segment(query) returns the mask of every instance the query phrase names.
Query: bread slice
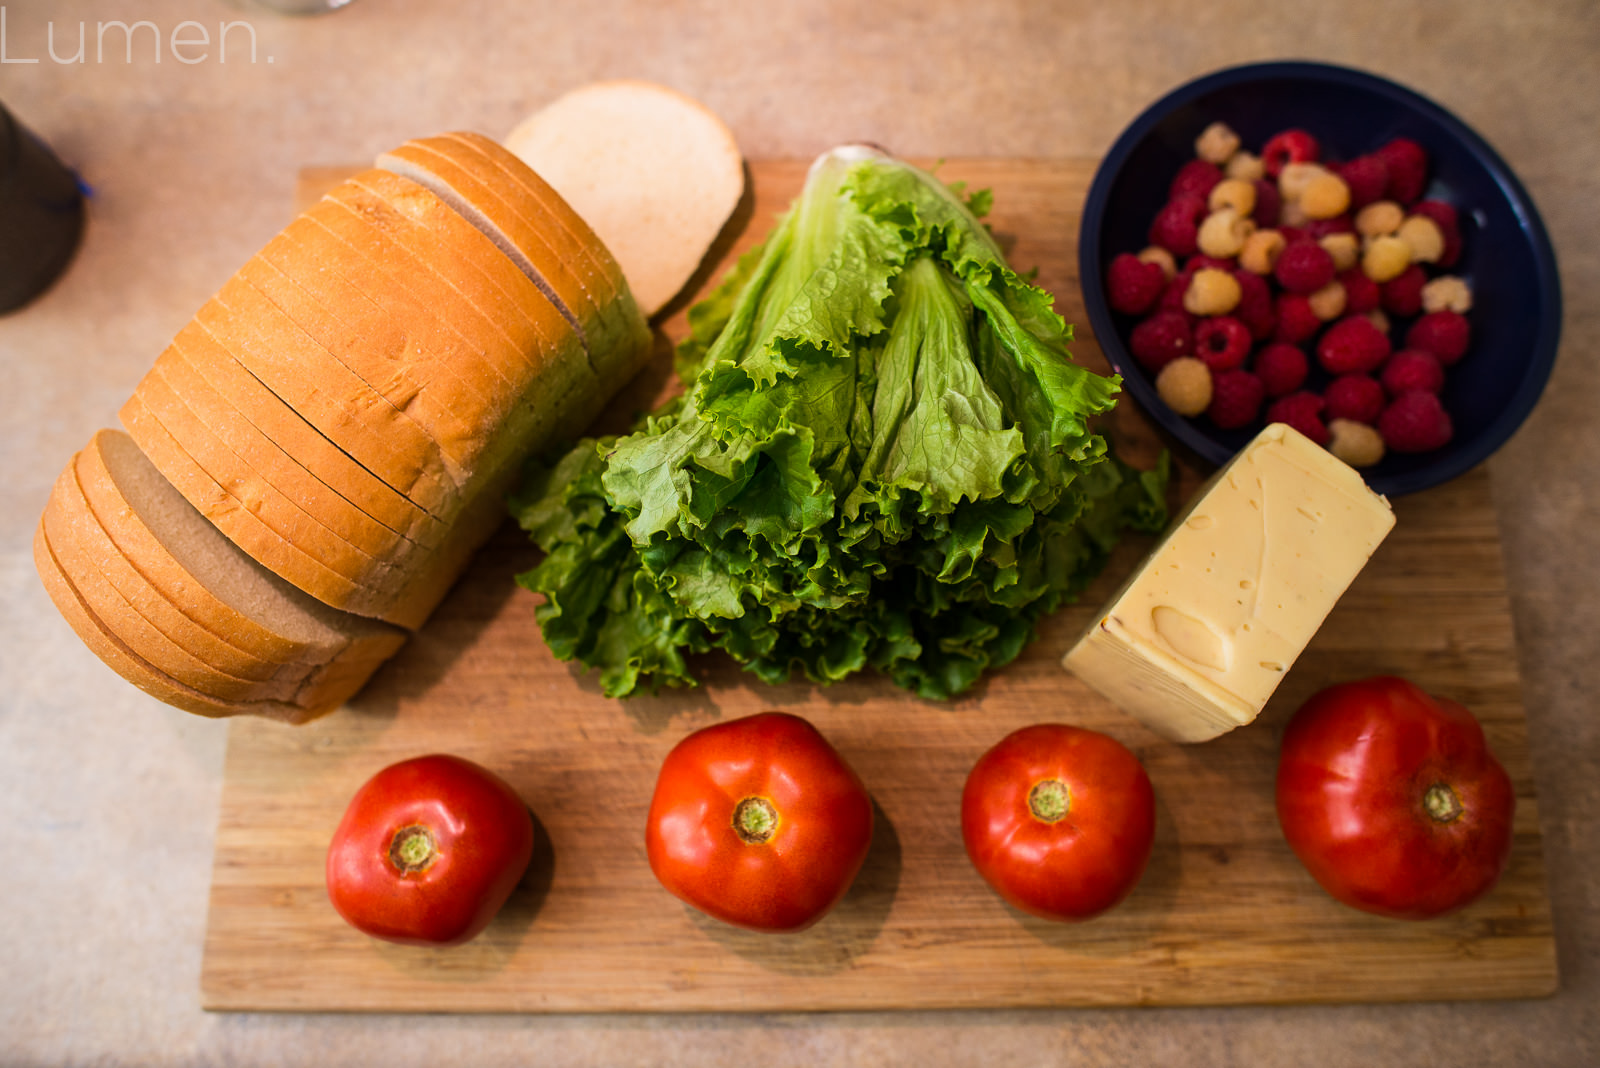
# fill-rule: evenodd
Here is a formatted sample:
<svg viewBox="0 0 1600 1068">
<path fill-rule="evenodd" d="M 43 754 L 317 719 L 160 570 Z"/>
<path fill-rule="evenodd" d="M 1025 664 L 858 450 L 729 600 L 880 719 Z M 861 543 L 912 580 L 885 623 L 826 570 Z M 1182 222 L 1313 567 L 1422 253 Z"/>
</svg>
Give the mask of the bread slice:
<svg viewBox="0 0 1600 1068">
<path fill-rule="evenodd" d="M 70 578 L 86 605 L 139 655 L 180 682 L 224 700 L 291 697 L 306 668 L 297 675 L 269 663 L 251 658 L 197 627 L 172 605 L 148 587 L 112 544 L 90 512 L 76 481 L 74 457 L 57 479 L 42 517 L 42 530 L 53 555 Z M 190 648 L 190 641 L 205 646 L 204 652 Z"/>
<path fill-rule="evenodd" d="M 435 441 L 405 413 L 401 412 L 319 345 L 278 308 L 237 275 L 226 282 L 216 296 L 205 303 L 195 317 L 236 360 L 314 426 L 391 485 L 445 519 L 459 503 L 459 473 L 450 470 Z"/>
<path fill-rule="evenodd" d="M 368 554 L 331 529 L 243 460 L 193 411 L 173 391 L 159 372 L 152 371 L 137 386 L 134 395 L 157 419 L 189 457 L 234 500 L 261 521 L 259 525 L 235 526 L 231 533 L 246 551 L 258 558 L 275 550 L 256 546 L 246 538 L 261 537 L 283 541 L 349 581 L 381 590 L 397 589 L 404 580 L 400 566 Z"/>
<path fill-rule="evenodd" d="M 325 329 L 343 328 L 335 354 L 352 362 L 351 367 L 386 393 L 391 385 L 437 378 L 479 409 L 494 402 L 497 383 L 507 381 L 501 367 L 515 360 L 502 333 L 475 315 L 463 299 L 440 280 L 431 284 L 400 268 L 398 254 L 375 260 L 322 226 L 302 217 L 269 243 L 258 257 L 313 298 L 326 314 Z"/>
<path fill-rule="evenodd" d="M 311 473 L 222 398 L 171 345 L 155 362 L 149 374 L 158 376 L 175 397 L 267 483 L 297 503 L 348 542 L 368 555 L 404 566 L 429 552 L 426 548 L 386 526 Z"/>
<path fill-rule="evenodd" d="M 378 165 L 424 185 L 481 230 L 531 278 L 578 331 L 595 371 L 604 380 L 631 378 L 651 352 L 651 331 L 609 254 L 590 233 L 587 244 L 574 236 L 528 187 L 539 179 L 519 160 L 502 150 L 497 157 L 479 149 L 469 134 L 461 138 L 437 137 L 413 141 L 378 158 Z"/>
<path fill-rule="evenodd" d="M 446 279 L 425 270 L 390 236 L 332 201 L 323 201 L 282 234 L 286 247 L 270 256 L 270 267 L 284 279 L 319 296 L 325 314 L 315 329 L 331 340 L 339 357 L 427 428 L 467 483 L 496 427 L 492 415 L 505 411 L 510 380 L 506 366 L 525 359 L 504 331 L 483 317 Z"/>
<path fill-rule="evenodd" d="M 474 555 L 509 518 L 506 499 L 519 480 L 520 464 L 506 464 L 487 479 L 483 489 L 458 518 L 446 543 L 440 547 L 431 567 L 414 575 L 411 584 L 394 603 L 388 618 L 395 624 L 416 629 L 425 623 L 471 563 Z"/>
<path fill-rule="evenodd" d="M 218 699 L 179 682 L 136 654 L 110 627 L 90 610 L 50 552 L 42 528 L 35 534 L 34 551 L 36 568 L 54 604 L 88 648 L 126 680 L 153 697 L 180 710 L 212 718 L 251 715 L 301 725 L 333 711 L 355 696 L 384 662 L 383 658 L 367 662 L 350 661 L 332 664 L 310 676 L 300 690 L 297 703 L 269 699 L 234 702 Z"/>
<path fill-rule="evenodd" d="M 471 164 L 477 174 L 494 176 L 497 187 L 511 196 L 524 214 L 542 226 L 547 219 L 554 224 L 543 231 L 565 262 L 589 264 L 594 276 L 604 280 L 599 286 L 589 285 L 601 301 L 602 322 L 585 324 L 591 336 L 590 350 L 595 364 L 606 381 L 613 376 L 625 382 L 640 368 L 652 351 L 653 341 L 645 311 L 641 308 L 617 259 L 580 215 L 545 180 L 516 155 L 486 136 L 468 132 L 454 132 L 427 140 L 458 161 Z M 525 248 L 529 256 L 537 263 L 537 255 Z M 516 236 L 508 231 L 507 236 L 515 242 Z"/>
<path fill-rule="evenodd" d="M 526 162 L 500 142 L 478 133 L 459 131 L 441 135 L 435 140 L 452 145 L 461 155 L 455 158 L 476 158 L 505 177 L 557 224 L 558 228 L 550 234 L 562 256 L 571 262 L 588 265 L 603 282 L 599 293 L 603 294 L 607 288 L 615 294 L 629 288 L 627 277 L 612 251 L 584 218 L 551 184 Z"/>
<path fill-rule="evenodd" d="M 238 551 L 228 547 L 223 557 L 213 557 L 206 537 L 192 537 L 167 546 L 160 537 L 176 531 L 181 538 L 191 523 L 184 516 L 194 510 L 119 431 L 102 431 L 76 457 L 74 471 L 87 503 L 96 520 L 123 557 L 156 590 L 198 626 L 225 639 L 251 656 L 268 663 L 313 665 L 337 654 L 344 644 L 330 632 L 326 640 L 271 627 L 271 615 L 258 624 L 250 612 L 241 610 L 274 591 L 245 591 L 241 596 L 225 599 L 212 592 L 213 587 L 228 591 L 226 559 Z M 108 454 L 120 474 L 113 476 L 107 462 Z M 198 567 L 186 567 L 184 560 L 196 560 Z M 212 528 L 212 538 L 227 541 Z M 142 502 L 136 510 L 129 498 Z M 131 449 L 132 456 L 122 456 L 123 449 Z"/>
<path fill-rule="evenodd" d="M 493 430 L 476 416 L 491 404 L 471 378 L 427 349 L 412 346 L 403 331 L 382 332 L 353 329 L 308 293 L 294 278 L 256 258 L 241 269 L 241 276 L 279 309 L 312 340 L 431 439 L 454 480 L 460 485 L 469 481 L 473 463 Z M 396 321 L 376 315 L 374 322 L 399 327 Z"/>
<path fill-rule="evenodd" d="M 328 439 L 231 357 L 199 322 L 191 321 L 176 335 L 170 349 L 214 389 L 220 399 L 257 430 L 261 436 L 275 444 L 317 478 L 392 530 L 429 549 L 437 546 L 448 533 L 447 524 L 374 474 Z"/>
<path fill-rule="evenodd" d="M 413 141 L 378 157 L 377 166 L 426 187 L 492 240 L 544 293 L 582 335 L 584 320 L 592 319 L 604 304 L 615 297 L 615 283 L 601 274 L 587 249 L 570 240 L 565 243 L 574 248 L 573 260 L 581 256 L 587 271 L 562 256 L 545 232 L 562 233 L 558 224 L 534 204 L 534 218 L 526 217 L 516 201 L 527 201 L 526 194 L 486 162 L 445 137 Z"/>
<path fill-rule="evenodd" d="M 608 289 L 614 296 L 600 306 L 600 318 L 583 323 L 593 364 L 604 381 L 628 382 L 650 357 L 654 347 L 651 329 L 615 257 L 577 212 L 540 176 L 523 161 L 491 139 L 478 134 L 457 132 L 429 140 L 447 147 L 455 159 L 472 162 L 478 173 L 493 174 L 526 214 L 536 220 L 550 219 L 555 225 L 544 231 L 568 262 L 588 261 L 606 282 L 600 293 Z M 530 250 L 530 259 L 538 260 Z"/>
<path fill-rule="evenodd" d="M 598 304 L 606 304 L 629 287 L 616 258 L 581 216 L 541 177 L 522 160 L 490 137 L 470 131 L 458 131 L 407 143 L 433 150 L 467 167 L 477 176 L 508 183 L 518 199 L 525 199 L 538 217 L 549 219 L 555 224 L 545 235 L 558 255 L 579 273 Z M 396 158 L 404 158 L 398 152 L 391 154 Z"/>
<path fill-rule="evenodd" d="M 521 367 L 509 368 L 508 383 L 520 389 L 532 378 L 546 372 L 551 361 L 582 361 L 582 346 L 571 325 L 517 266 L 482 233 L 435 195 L 418 184 L 383 170 L 362 171 L 328 196 L 389 237 L 410 257 L 410 263 L 447 279 L 483 317 L 503 331 L 522 360 Z"/>
<path fill-rule="evenodd" d="M 685 286 L 737 206 L 744 189 L 743 161 L 735 140 L 723 121 L 696 101 L 664 87 L 637 81 L 595 83 L 566 94 L 519 124 L 505 139 L 505 146 L 541 175 L 590 225 L 620 263 L 643 313 L 653 316 Z"/>
<path fill-rule="evenodd" d="M 286 666 L 273 684 L 246 690 L 243 697 L 224 696 L 186 684 L 136 652 L 113 624 L 89 607 L 75 579 L 51 549 L 43 518 L 35 536 L 35 559 L 50 595 L 83 640 L 120 674 L 164 701 L 203 715 L 256 714 L 298 723 L 331 710 L 355 693 L 376 668 L 404 644 L 404 630 L 338 612 L 298 592 L 250 560 L 199 514 L 161 475 L 127 435 L 107 429 L 96 434 L 70 467 L 97 523 L 151 587 L 209 632 L 229 634 L 231 643 Z M 298 674 L 291 701 L 269 696 L 290 690 L 289 681 Z"/>
<path fill-rule="evenodd" d="M 380 617 L 388 599 L 381 591 L 366 587 L 336 572 L 270 530 L 242 499 L 235 497 L 188 454 L 154 413 L 147 409 L 138 393 L 128 399 L 119 413 L 123 426 L 161 474 L 207 519 L 233 542 L 271 571 L 324 603 L 358 614 Z"/>
<path fill-rule="evenodd" d="M 542 292 L 489 239 L 436 196 L 413 182 L 376 169 L 353 178 L 336 196 L 387 230 L 415 262 L 451 278 L 485 318 L 507 329 L 521 358 L 519 365 L 509 368 L 511 381 L 502 410 L 485 414 L 497 428 L 492 452 L 477 463 L 476 475 L 490 477 L 509 456 L 521 456 L 530 448 L 548 443 L 553 427 L 565 424 L 569 402 L 577 396 L 600 396 L 605 392 L 593 373 L 574 329 Z"/>
<path fill-rule="evenodd" d="M 225 625 L 210 629 L 182 607 L 188 591 L 175 598 L 154 585 L 104 527 L 86 494 L 80 472 L 83 452 L 75 455 L 54 491 L 46 512 L 60 507 L 67 522 L 67 533 L 63 537 L 74 539 L 131 607 L 160 631 L 201 662 L 230 676 L 264 682 L 275 680 L 301 681 L 313 666 L 297 659 L 283 660 L 264 655 L 233 635 Z"/>
<path fill-rule="evenodd" d="M 280 663 L 305 663 L 318 666 L 386 658 L 402 646 L 406 634 L 393 626 L 335 610 L 306 595 L 256 563 L 205 520 L 161 474 L 126 433 L 104 429 L 96 434 L 75 461 L 78 481 L 95 516 L 122 553 L 158 589 L 197 622 L 260 657 Z"/>
<path fill-rule="evenodd" d="M 152 665 L 134 652 L 96 616 L 67 578 L 49 548 L 41 521 L 34 538 L 34 557 L 37 571 L 46 590 L 58 610 L 89 649 L 126 680 L 153 697 L 182 710 L 213 718 L 244 714 L 254 714 L 291 723 L 303 723 L 332 708 L 317 711 L 281 701 L 230 702 L 213 698 L 181 683 Z"/>
</svg>

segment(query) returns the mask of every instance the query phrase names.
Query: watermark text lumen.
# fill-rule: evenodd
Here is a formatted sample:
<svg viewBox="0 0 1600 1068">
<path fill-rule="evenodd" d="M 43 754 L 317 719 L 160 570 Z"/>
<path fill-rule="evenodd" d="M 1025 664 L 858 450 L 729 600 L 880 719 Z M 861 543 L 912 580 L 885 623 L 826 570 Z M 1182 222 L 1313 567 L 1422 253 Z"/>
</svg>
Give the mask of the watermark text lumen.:
<svg viewBox="0 0 1600 1068">
<path fill-rule="evenodd" d="M 152 62 L 159 64 L 168 55 L 179 64 L 192 65 L 213 61 L 225 64 L 230 60 L 252 64 L 258 63 L 256 30 L 250 22 L 239 20 L 218 22 L 215 35 L 207 25 L 191 20 L 176 23 L 165 35 L 160 26 L 150 20 L 97 22 L 92 26 L 79 20 L 74 34 L 70 24 L 59 25 L 53 20 L 46 22 L 42 33 L 28 34 L 25 27 L 13 40 L 6 7 L 0 4 L 0 64 L 39 64 L 45 60 L 58 65 Z M 264 56 L 264 62 L 273 63 L 273 56 Z"/>
</svg>

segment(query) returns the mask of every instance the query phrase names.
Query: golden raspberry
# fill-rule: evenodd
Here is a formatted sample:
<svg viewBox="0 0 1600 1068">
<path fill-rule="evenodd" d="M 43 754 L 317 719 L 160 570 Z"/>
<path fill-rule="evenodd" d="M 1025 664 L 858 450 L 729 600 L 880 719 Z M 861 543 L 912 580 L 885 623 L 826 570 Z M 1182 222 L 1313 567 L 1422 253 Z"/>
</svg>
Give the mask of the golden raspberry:
<svg viewBox="0 0 1600 1068">
<path fill-rule="evenodd" d="M 1380 308 L 1374 308 L 1365 313 L 1365 317 L 1381 332 L 1387 335 L 1390 331 L 1392 324 L 1386 312 Z"/>
<path fill-rule="evenodd" d="M 1341 177 L 1330 172 L 1325 172 L 1314 177 L 1306 184 L 1299 197 L 1299 205 L 1311 219 L 1318 220 L 1335 218 L 1348 210 L 1351 197 L 1349 186 Z"/>
<path fill-rule="evenodd" d="M 1136 258 L 1142 262 L 1158 264 L 1161 268 L 1165 279 L 1169 281 L 1177 274 L 1177 265 L 1172 253 L 1163 247 L 1152 245 L 1139 252 Z"/>
<path fill-rule="evenodd" d="M 1224 179 L 1211 189 L 1208 199 L 1208 207 L 1212 212 L 1230 208 L 1242 217 L 1249 218 L 1254 209 L 1256 202 L 1256 190 L 1253 182 L 1237 179 Z"/>
<path fill-rule="evenodd" d="M 1444 249 L 1444 236 L 1438 224 L 1432 219 L 1422 215 L 1412 215 L 1404 220 L 1395 234 L 1410 247 L 1412 261 L 1422 263 L 1435 263 L 1442 256 Z"/>
<path fill-rule="evenodd" d="M 1279 217 L 1279 226 L 1289 228 L 1304 228 L 1312 221 L 1298 201 L 1284 200 L 1280 206 Z"/>
<path fill-rule="evenodd" d="M 1342 272 L 1353 267 L 1359 262 L 1360 254 L 1359 240 L 1355 234 L 1347 232 L 1338 232 L 1324 235 L 1318 242 L 1334 261 L 1336 271 Z"/>
<path fill-rule="evenodd" d="M 1165 280 L 1169 281 L 1177 274 L 1177 262 L 1171 252 L 1161 246 L 1151 245 L 1138 252 L 1136 257 L 1140 262 L 1157 264 L 1161 269 Z"/>
<path fill-rule="evenodd" d="M 1254 232 L 1254 222 L 1231 208 L 1224 208 L 1212 212 L 1202 222 L 1198 230 L 1197 243 L 1199 249 L 1203 254 L 1221 259 L 1230 259 L 1239 254 L 1250 234 Z"/>
<path fill-rule="evenodd" d="M 1357 213 L 1354 223 L 1357 232 L 1363 236 L 1370 237 L 1393 234 L 1398 230 L 1404 219 L 1404 212 L 1402 207 L 1394 201 L 1377 201 L 1364 207 Z"/>
<path fill-rule="evenodd" d="M 1269 229 L 1255 231 L 1247 237 L 1239 254 L 1239 265 L 1254 274 L 1267 275 L 1271 273 L 1278 257 L 1287 244 L 1280 231 Z"/>
<path fill-rule="evenodd" d="M 1369 241 L 1362 257 L 1362 270 L 1372 280 L 1381 284 L 1399 276 L 1411 263 L 1411 247 L 1398 236 L 1380 235 Z"/>
<path fill-rule="evenodd" d="M 1308 295 L 1308 302 L 1316 317 L 1325 322 L 1334 320 L 1343 315 L 1348 300 L 1344 285 L 1336 279 Z"/>
<path fill-rule="evenodd" d="M 1240 285 L 1230 272 L 1214 268 L 1201 268 L 1194 273 L 1183 297 L 1183 308 L 1192 315 L 1205 316 L 1224 315 L 1232 311 L 1238 304 L 1243 294 Z"/>
<path fill-rule="evenodd" d="M 1159 397 L 1172 411 L 1185 416 L 1196 416 L 1206 411 L 1212 400 L 1213 387 L 1210 368 L 1196 357 L 1179 357 L 1166 364 L 1157 375 L 1156 386 Z"/>
<path fill-rule="evenodd" d="M 1328 449 L 1337 458 L 1352 467 L 1359 468 L 1373 466 L 1383 459 L 1385 449 L 1382 437 L 1374 427 L 1348 419 L 1332 419 L 1328 426 L 1330 434 Z"/>
<path fill-rule="evenodd" d="M 1433 279 L 1426 283 L 1422 290 L 1422 307 L 1425 312 L 1448 310 L 1463 314 L 1468 312 L 1472 305 L 1472 292 L 1465 280 L 1453 275 L 1445 275 Z"/>
<path fill-rule="evenodd" d="M 1264 163 L 1259 157 L 1247 151 L 1237 151 L 1228 161 L 1224 168 L 1224 173 L 1227 178 L 1238 179 L 1253 182 L 1265 177 Z"/>
<path fill-rule="evenodd" d="M 1300 200 L 1308 186 L 1321 177 L 1330 173 L 1323 165 L 1313 162 L 1292 162 L 1285 165 L 1280 172 L 1278 181 L 1280 193 L 1286 203 Z"/>
<path fill-rule="evenodd" d="M 1240 148 L 1241 138 L 1225 123 L 1217 121 L 1207 126 L 1195 141 L 1195 152 L 1198 157 L 1208 162 L 1219 165 L 1226 163 Z"/>
</svg>

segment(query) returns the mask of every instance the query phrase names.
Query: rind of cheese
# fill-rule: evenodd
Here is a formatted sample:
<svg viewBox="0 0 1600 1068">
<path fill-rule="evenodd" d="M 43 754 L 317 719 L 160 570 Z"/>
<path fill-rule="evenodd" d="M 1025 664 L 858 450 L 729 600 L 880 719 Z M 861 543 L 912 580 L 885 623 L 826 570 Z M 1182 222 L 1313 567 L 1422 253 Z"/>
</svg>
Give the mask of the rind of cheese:
<svg viewBox="0 0 1600 1068">
<path fill-rule="evenodd" d="M 1181 742 L 1205 741 L 1253 720 L 1395 522 L 1387 501 L 1367 487 L 1357 472 L 1285 424 L 1271 424 L 1211 479 L 1067 654 L 1063 666 L 1163 736 Z"/>
</svg>

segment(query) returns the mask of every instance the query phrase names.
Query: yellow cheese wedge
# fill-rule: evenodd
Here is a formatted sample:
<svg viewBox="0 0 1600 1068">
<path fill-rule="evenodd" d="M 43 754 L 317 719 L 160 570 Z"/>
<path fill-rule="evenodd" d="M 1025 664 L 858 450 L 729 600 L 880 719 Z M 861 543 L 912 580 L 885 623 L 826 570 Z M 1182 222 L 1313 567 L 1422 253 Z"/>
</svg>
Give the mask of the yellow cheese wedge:
<svg viewBox="0 0 1600 1068">
<path fill-rule="evenodd" d="M 1144 563 L 1109 602 L 1063 660 L 1064 667 L 1163 736 L 1178 742 L 1203 742 L 1252 721 L 1395 522 L 1387 501 L 1367 487 L 1358 473 L 1283 423 L 1269 425 L 1204 487 Z"/>
</svg>

